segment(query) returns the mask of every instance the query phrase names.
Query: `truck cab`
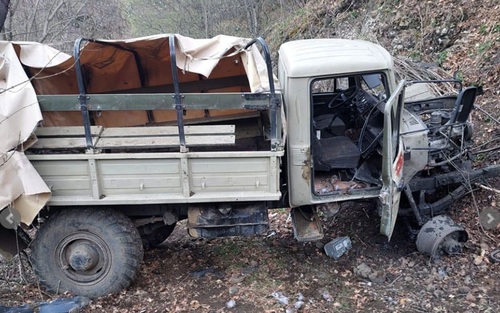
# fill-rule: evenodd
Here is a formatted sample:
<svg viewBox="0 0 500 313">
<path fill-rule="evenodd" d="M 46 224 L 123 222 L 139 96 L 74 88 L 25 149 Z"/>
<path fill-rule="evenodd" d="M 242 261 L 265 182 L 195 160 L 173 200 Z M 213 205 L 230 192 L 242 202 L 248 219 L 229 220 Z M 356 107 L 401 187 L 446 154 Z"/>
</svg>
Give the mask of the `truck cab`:
<svg viewBox="0 0 500 313">
<path fill-rule="evenodd" d="M 314 39 L 289 42 L 282 45 L 279 51 L 278 76 L 282 88 L 288 125 L 287 159 L 289 179 L 288 190 L 291 208 L 333 202 L 380 197 L 383 209 L 384 222 L 381 231 L 390 238 L 397 212 L 399 192 L 395 186 L 401 183 L 403 168 L 403 144 L 398 132 L 405 126 L 401 122 L 402 102 L 404 89 L 396 84 L 392 60 L 388 52 L 380 46 L 369 42 L 338 39 Z"/>
</svg>

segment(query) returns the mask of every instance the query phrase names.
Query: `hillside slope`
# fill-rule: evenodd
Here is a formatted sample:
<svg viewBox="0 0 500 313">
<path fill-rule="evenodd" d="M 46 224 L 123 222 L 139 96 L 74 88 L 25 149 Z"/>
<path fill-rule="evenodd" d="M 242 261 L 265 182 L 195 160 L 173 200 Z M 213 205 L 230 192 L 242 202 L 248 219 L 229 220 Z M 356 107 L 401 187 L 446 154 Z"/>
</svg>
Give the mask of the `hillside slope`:
<svg viewBox="0 0 500 313">
<path fill-rule="evenodd" d="M 500 36 L 500 4 L 496 0 L 473 1 L 442 0 L 432 1 L 406 0 L 363 0 L 359 1 L 347 0 L 336 1 L 332 0 L 309 1 L 305 8 L 284 20 L 276 22 L 267 36 L 272 51 L 276 53 L 280 44 L 286 41 L 307 38 L 340 38 L 361 39 L 379 43 L 395 56 L 406 57 L 414 62 L 434 63 L 452 76 L 455 71 L 457 77 L 463 78 L 465 85 L 482 85 L 486 93 L 482 100 L 498 105 L 498 99 L 493 97 L 499 95 L 500 79 L 500 56 L 499 52 Z"/>
</svg>

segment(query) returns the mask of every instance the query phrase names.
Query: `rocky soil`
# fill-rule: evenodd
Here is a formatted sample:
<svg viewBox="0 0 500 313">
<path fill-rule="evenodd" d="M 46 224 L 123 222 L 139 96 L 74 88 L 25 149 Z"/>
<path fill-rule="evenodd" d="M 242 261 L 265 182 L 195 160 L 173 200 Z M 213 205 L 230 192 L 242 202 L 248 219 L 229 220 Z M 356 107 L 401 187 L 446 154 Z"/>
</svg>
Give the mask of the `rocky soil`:
<svg viewBox="0 0 500 313">
<path fill-rule="evenodd" d="M 443 256 L 433 260 L 416 252 L 415 246 L 404 226 L 398 227 L 390 243 L 378 233 L 378 219 L 372 203 L 354 204 L 345 202 L 338 213 L 326 211 L 323 217 L 326 237 L 321 242 L 302 244 L 294 241 L 287 210 L 278 210 L 270 212 L 271 228 L 267 234 L 245 238 L 224 238 L 212 240 L 191 240 L 182 225 L 176 229 L 173 235 L 157 249 L 146 253 L 143 267 L 137 280 L 130 289 L 118 294 L 94 300 L 83 312 L 388 312 L 498 312 L 500 308 L 500 264 L 489 262 L 488 255 L 497 246 L 478 229 L 474 212 L 468 200 L 461 206 L 456 206 L 451 214 L 462 217 L 472 237 L 462 254 L 454 257 Z M 1 262 L 0 303 L 11 306 L 56 298 L 39 289 L 28 267 L 25 274 L 29 283 L 19 283 L 18 261 Z M 354 247 L 338 260 L 327 257 L 322 246 L 331 239 L 341 236 L 350 236 Z M 500 233 L 497 229 L 489 234 L 498 240 Z M 486 192 L 478 192 L 477 197 L 488 199 Z"/>
</svg>

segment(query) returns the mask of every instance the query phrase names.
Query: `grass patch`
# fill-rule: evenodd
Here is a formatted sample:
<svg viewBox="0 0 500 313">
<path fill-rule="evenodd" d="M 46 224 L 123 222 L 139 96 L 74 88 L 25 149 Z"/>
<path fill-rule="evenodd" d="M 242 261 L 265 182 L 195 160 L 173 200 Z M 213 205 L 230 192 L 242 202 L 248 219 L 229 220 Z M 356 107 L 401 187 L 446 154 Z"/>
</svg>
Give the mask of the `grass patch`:
<svg viewBox="0 0 500 313">
<path fill-rule="evenodd" d="M 409 58 L 413 60 L 420 60 L 421 56 L 420 52 L 416 51 L 412 51 L 409 55 Z"/>
<path fill-rule="evenodd" d="M 485 24 L 482 24 L 480 30 L 481 34 L 483 35 L 487 35 L 488 32 L 487 27 Z"/>
<path fill-rule="evenodd" d="M 491 47 L 492 45 L 490 41 L 486 41 L 482 43 L 478 46 L 478 52 L 480 53 L 484 53 L 488 51 Z"/>
<path fill-rule="evenodd" d="M 221 257 L 226 257 L 231 256 L 240 255 L 242 250 L 241 247 L 233 243 L 225 243 L 227 244 L 222 244 L 217 246 L 213 248 L 214 253 Z"/>
<path fill-rule="evenodd" d="M 447 58 L 448 54 L 448 51 L 447 50 L 443 50 L 439 55 L 438 57 L 438 61 L 439 63 L 443 63 Z"/>
</svg>

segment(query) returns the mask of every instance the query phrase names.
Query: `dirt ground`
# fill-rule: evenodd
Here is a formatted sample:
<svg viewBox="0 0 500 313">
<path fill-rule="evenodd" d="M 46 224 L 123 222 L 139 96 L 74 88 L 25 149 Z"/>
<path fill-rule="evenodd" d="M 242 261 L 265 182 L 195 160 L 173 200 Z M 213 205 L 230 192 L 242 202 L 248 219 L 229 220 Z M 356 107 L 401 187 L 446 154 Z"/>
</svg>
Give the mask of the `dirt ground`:
<svg viewBox="0 0 500 313">
<path fill-rule="evenodd" d="M 471 196 L 452 209 L 451 215 L 465 224 L 470 234 L 470 239 L 461 255 L 453 257 L 444 256 L 434 260 L 419 254 L 403 223 L 399 223 L 392 240 L 388 242 L 378 231 L 378 217 L 371 202 L 360 204 L 344 203 L 339 213 L 328 219 L 323 215 L 325 238 L 319 243 L 299 243 L 294 240 L 287 209 L 270 211 L 271 228 L 267 234 L 244 238 L 221 238 L 213 240 L 193 240 L 189 238 L 183 225 L 178 226 L 171 237 L 158 248 L 146 253 L 143 267 L 135 283 L 122 293 L 94 300 L 82 312 L 388 312 L 500 312 L 500 264 L 489 262 L 488 254 L 499 247 L 500 233 L 498 229 L 488 233 L 496 242 L 488 238 L 478 227 Z M 19 283 L 18 259 L 9 262 L 0 261 L 0 304 L 10 306 L 55 298 L 38 289 L 36 281 L 27 267 L 25 275 L 30 283 Z M 337 261 L 326 256 L 322 248 L 323 244 L 338 236 L 350 236 L 354 247 Z M 489 192 L 479 191 L 475 193 L 479 207 L 490 206 L 496 199 Z M 360 269 L 376 272 L 369 278 L 361 278 Z M 235 306 L 229 309 L 227 304 Z"/>
</svg>

